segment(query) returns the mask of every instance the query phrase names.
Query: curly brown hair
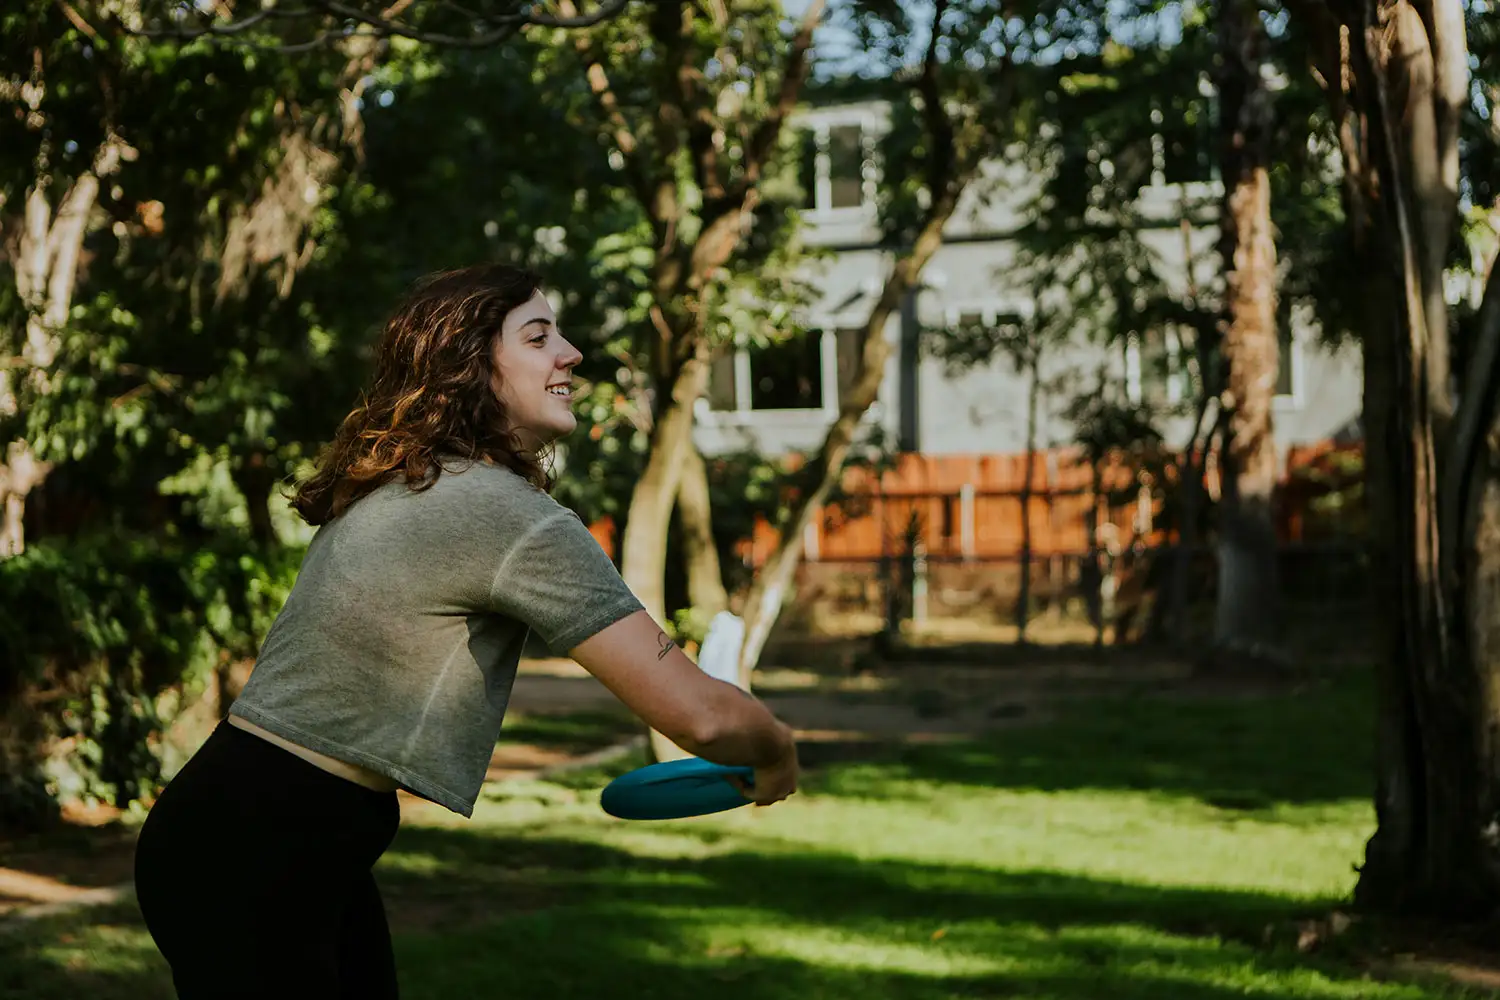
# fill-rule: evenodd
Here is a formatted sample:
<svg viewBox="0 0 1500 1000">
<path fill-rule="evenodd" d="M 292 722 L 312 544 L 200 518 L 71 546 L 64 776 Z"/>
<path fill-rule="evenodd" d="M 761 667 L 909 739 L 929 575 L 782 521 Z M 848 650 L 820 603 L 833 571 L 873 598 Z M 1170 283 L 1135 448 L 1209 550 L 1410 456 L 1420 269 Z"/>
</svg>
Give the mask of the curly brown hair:
<svg viewBox="0 0 1500 1000">
<path fill-rule="evenodd" d="M 508 467 L 542 490 L 551 485 L 538 457 L 526 451 L 514 434 L 494 389 L 493 346 L 508 313 L 530 300 L 541 287 L 541 278 L 530 270 L 506 264 L 486 264 L 431 274 L 417 283 L 393 311 L 378 342 L 373 380 L 361 403 L 348 414 L 320 458 L 318 472 L 295 487 L 290 504 L 308 524 L 321 525 L 339 516 L 355 501 L 385 484 L 402 478 L 414 491 L 431 487 L 449 457 L 463 462 L 484 461 Z"/>
</svg>

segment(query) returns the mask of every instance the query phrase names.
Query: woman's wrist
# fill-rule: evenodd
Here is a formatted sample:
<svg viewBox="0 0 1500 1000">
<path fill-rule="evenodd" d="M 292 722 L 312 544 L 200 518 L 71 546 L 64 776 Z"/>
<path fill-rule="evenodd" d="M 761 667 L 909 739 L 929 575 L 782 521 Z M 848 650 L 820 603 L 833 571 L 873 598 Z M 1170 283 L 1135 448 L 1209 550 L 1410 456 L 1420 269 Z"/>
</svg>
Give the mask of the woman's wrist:
<svg viewBox="0 0 1500 1000">
<path fill-rule="evenodd" d="M 773 726 L 772 736 L 766 745 L 766 756 L 758 766 L 771 767 L 782 762 L 795 752 L 795 741 L 793 729 L 777 719 Z"/>
</svg>

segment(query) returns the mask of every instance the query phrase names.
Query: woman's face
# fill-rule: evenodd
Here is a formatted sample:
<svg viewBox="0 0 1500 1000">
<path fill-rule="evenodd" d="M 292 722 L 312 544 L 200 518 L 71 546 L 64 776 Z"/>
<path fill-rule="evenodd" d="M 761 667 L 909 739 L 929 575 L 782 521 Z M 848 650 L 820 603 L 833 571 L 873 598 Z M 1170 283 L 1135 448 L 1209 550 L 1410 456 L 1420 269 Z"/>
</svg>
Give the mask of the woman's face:
<svg viewBox="0 0 1500 1000">
<path fill-rule="evenodd" d="M 577 422 L 571 407 L 572 370 L 582 359 L 582 355 L 563 337 L 550 304 L 539 289 L 529 301 L 511 311 L 503 321 L 500 336 L 495 339 L 493 359 L 496 376 L 495 391 L 504 407 L 511 426 L 524 448 L 535 451 L 574 430 Z"/>
</svg>

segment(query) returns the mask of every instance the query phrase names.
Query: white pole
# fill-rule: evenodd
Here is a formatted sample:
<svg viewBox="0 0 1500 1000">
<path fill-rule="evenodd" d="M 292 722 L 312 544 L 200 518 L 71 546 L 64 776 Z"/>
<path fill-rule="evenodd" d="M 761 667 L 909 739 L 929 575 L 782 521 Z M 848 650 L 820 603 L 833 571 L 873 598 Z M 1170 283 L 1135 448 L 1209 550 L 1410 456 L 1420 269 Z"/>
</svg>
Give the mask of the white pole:
<svg viewBox="0 0 1500 1000">
<path fill-rule="evenodd" d="M 924 544 L 919 540 L 913 545 L 913 621 L 918 624 L 926 622 L 928 615 L 928 592 L 927 565 Z"/>
<path fill-rule="evenodd" d="M 972 561 L 976 553 L 975 508 L 975 490 L 972 483 L 966 483 L 960 489 L 960 537 L 961 553 L 965 561 Z"/>
<path fill-rule="evenodd" d="M 736 410 L 741 413 L 749 412 L 752 408 L 751 402 L 752 394 L 752 376 L 749 352 L 742 348 L 736 348 L 734 356 L 734 378 L 736 402 Z"/>
<path fill-rule="evenodd" d="M 838 397 L 837 337 L 835 329 L 825 329 L 821 335 L 820 350 L 820 376 L 822 392 L 822 408 L 825 415 L 831 420 L 836 419 L 839 413 L 841 402 Z"/>
</svg>

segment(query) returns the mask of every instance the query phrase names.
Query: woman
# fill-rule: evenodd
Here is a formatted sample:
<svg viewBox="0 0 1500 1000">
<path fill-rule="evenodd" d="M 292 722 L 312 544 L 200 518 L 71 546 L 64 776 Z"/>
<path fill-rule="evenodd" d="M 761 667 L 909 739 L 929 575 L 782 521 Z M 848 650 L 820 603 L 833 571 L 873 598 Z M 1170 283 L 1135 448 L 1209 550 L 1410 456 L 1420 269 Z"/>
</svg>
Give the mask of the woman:
<svg viewBox="0 0 1500 1000">
<path fill-rule="evenodd" d="M 794 792 L 799 768 L 791 733 L 757 699 L 700 671 L 646 614 L 580 520 L 549 497 L 539 454 L 575 426 L 569 384 L 580 354 L 563 336 L 535 275 L 510 266 L 488 265 L 439 274 L 421 283 L 395 311 L 379 343 L 373 386 L 340 428 L 317 473 L 298 487 L 291 504 L 317 530 L 285 606 L 269 631 L 253 673 L 225 720 L 166 788 L 143 826 L 136 853 L 136 891 L 148 928 L 167 960 L 180 998 L 396 997 L 398 988 L 385 913 L 371 870 L 399 826 L 398 787 L 469 817 L 488 766 L 528 630 L 577 660 L 643 720 L 689 752 L 712 761 L 756 767 L 747 795 L 766 806 Z"/>
</svg>

